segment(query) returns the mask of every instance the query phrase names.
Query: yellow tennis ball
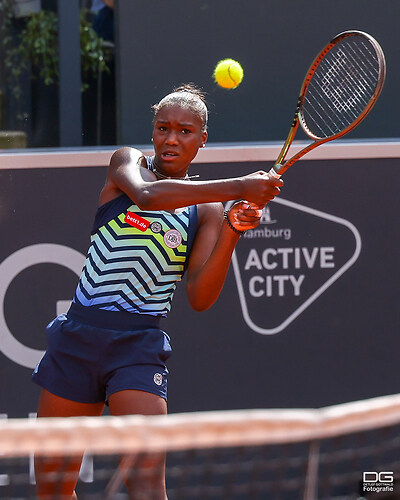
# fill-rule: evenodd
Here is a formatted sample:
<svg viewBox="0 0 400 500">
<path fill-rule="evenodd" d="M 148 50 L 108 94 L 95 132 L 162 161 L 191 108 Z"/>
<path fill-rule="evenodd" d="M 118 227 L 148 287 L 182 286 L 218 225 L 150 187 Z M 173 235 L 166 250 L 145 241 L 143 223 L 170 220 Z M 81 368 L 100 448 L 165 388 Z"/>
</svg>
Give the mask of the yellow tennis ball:
<svg viewBox="0 0 400 500">
<path fill-rule="evenodd" d="M 218 85 L 224 88 L 231 89 L 235 88 L 241 83 L 244 74 L 243 69 L 239 62 L 229 58 L 219 61 L 215 68 L 213 73 L 214 79 Z"/>
</svg>

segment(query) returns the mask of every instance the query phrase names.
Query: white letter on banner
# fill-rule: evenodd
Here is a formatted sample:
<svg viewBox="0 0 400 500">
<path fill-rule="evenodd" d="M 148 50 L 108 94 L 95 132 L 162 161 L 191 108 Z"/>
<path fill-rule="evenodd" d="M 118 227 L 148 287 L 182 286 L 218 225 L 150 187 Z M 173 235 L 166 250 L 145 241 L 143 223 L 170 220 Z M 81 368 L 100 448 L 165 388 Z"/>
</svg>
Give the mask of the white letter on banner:
<svg viewBox="0 0 400 500">
<path fill-rule="evenodd" d="M 7 290 L 9 286 L 18 274 L 24 270 L 36 264 L 56 264 L 65 267 L 69 269 L 79 276 L 83 266 L 85 257 L 78 251 L 66 246 L 55 244 L 37 244 L 20 249 L 6 258 L 0 265 L 0 351 L 11 360 L 20 365 L 29 368 L 34 368 L 40 360 L 44 353 L 43 351 L 31 348 L 23 344 L 16 339 L 10 331 L 6 322 L 4 310 L 4 301 Z"/>
</svg>

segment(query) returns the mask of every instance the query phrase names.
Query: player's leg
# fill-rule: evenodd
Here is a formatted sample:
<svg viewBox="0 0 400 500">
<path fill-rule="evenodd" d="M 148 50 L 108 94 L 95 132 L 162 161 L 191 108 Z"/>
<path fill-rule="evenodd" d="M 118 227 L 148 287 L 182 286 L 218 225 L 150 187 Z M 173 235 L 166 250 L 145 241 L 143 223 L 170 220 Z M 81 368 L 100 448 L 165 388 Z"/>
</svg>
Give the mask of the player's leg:
<svg viewBox="0 0 400 500">
<path fill-rule="evenodd" d="M 165 453 L 150 454 L 135 456 L 125 456 L 120 463 L 120 470 L 129 491 L 130 498 L 137 500 L 167 500 L 165 480 Z M 109 396 L 109 406 L 111 415 L 128 415 L 132 414 L 149 415 L 162 415 L 167 414 L 167 403 L 163 398 L 155 394 L 137 390 L 122 390 Z"/>
<path fill-rule="evenodd" d="M 35 474 L 37 489 L 37 495 L 39 499 L 48 500 L 55 498 L 76 499 L 75 488 L 79 473 L 82 456 L 68 457 L 41 457 L 37 456 L 35 459 Z M 90 404 L 74 402 L 57 396 L 42 388 L 38 410 L 38 417 L 98 416 L 102 414 L 104 407 L 104 403 L 98 403 Z"/>
</svg>

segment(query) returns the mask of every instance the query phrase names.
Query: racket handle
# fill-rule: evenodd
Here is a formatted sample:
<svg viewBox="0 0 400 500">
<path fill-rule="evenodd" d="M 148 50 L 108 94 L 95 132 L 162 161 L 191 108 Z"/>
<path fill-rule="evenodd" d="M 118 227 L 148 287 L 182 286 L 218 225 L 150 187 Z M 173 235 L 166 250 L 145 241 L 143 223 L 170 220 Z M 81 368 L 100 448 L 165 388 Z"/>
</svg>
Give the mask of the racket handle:
<svg viewBox="0 0 400 500">
<path fill-rule="evenodd" d="M 277 179 L 278 179 L 282 176 L 280 174 L 276 172 L 276 171 L 273 166 L 268 173 L 268 175 Z M 252 203 L 246 202 L 249 203 L 249 208 L 251 208 L 253 209 L 258 210 L 261 218 L 262 210 L 263 209 L 259 209 L 259 207 Z"/>
<path fill-rule="evenodd" d="M 282 176 L 279 173 L 278 174 L 273 166 L 269 171 L 268 174 L 272 177 L 273 177 L 277 179 L 278 179 Z"/>
<path fill-rule="evenodd" d="M 272 167 L 267 174 L 276 179 L 280 179 L 281 177 L 281 175 Z M 249 208 L 254 208 L 254 209 L 259 211 L 261 218 L 262 210 L 263 209 L 259 209 L 256 204 L 255 206 L 254 203 L 250 203 L 249 206 Z"/>
<path fill-rule="evenodd" d="M 258 216 L 260 217 L 262 216 L 263 208 L 261 208 L 253 203 L 248 202 L 247 200 L 243 200 L 245 204 L 246 202 L 248 205 L 249 206 L 243 208 L 250 208 L 256 210 L 258 212 Z"/>
</svg>

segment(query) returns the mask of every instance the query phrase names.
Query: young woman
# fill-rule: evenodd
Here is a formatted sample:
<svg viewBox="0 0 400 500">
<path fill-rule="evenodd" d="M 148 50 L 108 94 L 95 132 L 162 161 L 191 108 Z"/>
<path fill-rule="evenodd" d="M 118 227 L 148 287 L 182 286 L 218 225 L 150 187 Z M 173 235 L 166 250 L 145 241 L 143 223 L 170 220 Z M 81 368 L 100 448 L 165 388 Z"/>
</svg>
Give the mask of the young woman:
<svg viewBox="0 0 400 500">
<path fill-rule="evenodd" d="M 190 84 L 174 90 L 154 106 L 153 140 L 155 156 L 147 159 L 140 151 L 127 147 L 116 150 L 111 159 L 105 184 L 101 192 L 86 262 L 70 309 L 66 315 L 59 316 L 47 326 L 48 350 L 33 374 L 33 380 L 42 386 L 38 417 L 101 415 L 107 401 L 111 415 L 141 414 L 150 415 L 167 413 L 167 369 L 165 364 L 171 353 L 169 338 L 160 328 L 160 318 L 167 316 L 176 284 L 186 271 L 186 289 L 190 306 L 197 311 L 205 311 L 217 300 L 224 283 L 234 248 L 242 232 L 259 224 L 262 208 L 279 193 L 283 182 L 269 177 L 265 171 L 259 171 L 243 177 L 210 181 L 191 181 L 188 170 L 199 149 L 206 145 L 208 111 L 202 93 Z M 80 464 L 78 459 L 67 466 L 72 475 L 55 485 L 46 481 L 46 472 L 60 470 L 61 462 L 36 460 L 38 498 L 51 498 L 56 490 L 67 498 L 76 498 L 74 491 Z M 164 457 L 154 457 L 154 463 L 146 464 L 156 471 L 150 480 L 126 481 L 132 498 L 166 500 L 166 494 L 163 467 L 155 468 L 157 460 L 163 463 Z M 222 202 L 239 199 L 246 200 L 237 202 L 224 214 Z"/>
</svg>

